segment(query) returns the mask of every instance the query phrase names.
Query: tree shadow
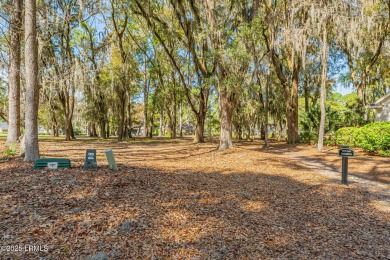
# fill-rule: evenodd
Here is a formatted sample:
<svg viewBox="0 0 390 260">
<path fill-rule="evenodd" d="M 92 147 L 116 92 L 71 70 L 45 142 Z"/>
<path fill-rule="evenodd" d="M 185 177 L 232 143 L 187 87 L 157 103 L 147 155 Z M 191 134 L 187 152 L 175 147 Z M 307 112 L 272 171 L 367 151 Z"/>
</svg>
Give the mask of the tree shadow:
<svg viewBox="0 0 390 260">
<path fill-rule="evenodd" d="M 88 255 L 104 250 L 112 259 L 155 258 L 246 259 L 291 258 L 386 258 L 390 255 L 389 216 L 373 206 L 375 195 L 363 188 L 321 184 L 310 184 L 282 175 L 272 175 L 252 172 L 227 174 L 220 172 L 205 173 L 194 171 L 166 171 L 156 168 L 122 166 L 118 173 L 102 167 L 97 171 L 66 170 L 53 172 L 47 171 L 32 171 L 27 163 L 19 167 L 9 168 L 1 172 L 0 195 L 4 202 L 0 212 L 0 225 L 7 238 L 2 242 L 7 244 L 24 243 L 49 245 L 49 252 L 5 252 L 4 257 L 16 256 L 30 259 L 39 255 L 52 259 L 84 259 Z M 117 231 L 124 221 L 131 222 L 131 230 L 121 234 Z M 8 178 L 11 173 L 19 173 L 12 179 Z"/>
</svg>

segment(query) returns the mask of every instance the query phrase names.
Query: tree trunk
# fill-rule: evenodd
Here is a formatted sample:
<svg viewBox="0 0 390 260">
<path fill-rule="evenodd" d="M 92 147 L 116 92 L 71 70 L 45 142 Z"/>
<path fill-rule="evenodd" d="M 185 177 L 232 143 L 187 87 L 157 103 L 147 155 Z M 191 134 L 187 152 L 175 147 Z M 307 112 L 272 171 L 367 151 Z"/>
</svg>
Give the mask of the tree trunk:
<svg viewBox="0 0 390 260">
<path fill-rule="evenodd" d="M 196 124 L 195 135 L 193 142 L 194 143 L 203 143 L 205 142 L 204 133 L 205 125 L 207 110 L 207 102 L 208 92 L 201 91 L 200 93 L 199 106 L 199 110 L 197 113 L 195 110 L 194 114 L 196 115 L 196 120 L 197 120 Z M 201 86 L 201 84 L 198 85 Z"/>
<path fill-rule="evenodd" d="M 173 112 L 172 119 L 171 133 L 171 137 L 172 139 L 176 139 L 177 137 L 177 132 L 176 134 L 177 126 L 177 95 L 175 90 L 173 93 L 173 101 L 172 106 Z"/>
<path fill-rule="evenodd" d="M 86 135 L 89 137 L 91 137 L 91 123 L 88 123 L 86 127 Z"/>
<path fill-rule="evenodd" d="M 270 51 L 271 60 L 277 76 L 282 84 L 284 91 L 285 104 L 287 124 L 287 144 L 294 144 L 299 141 L 298 128 L 298 85 L 300 65 L 301 61 L 299 56 L 296 61 L 294 55 L 291 56 L 292 62 L 292 79 L 291 90 L 288 82 L 288 78 L 284 75 L 282 63 L 279 59 L 277 55 L 276 56 L 275 51 L 272 47 Z"/>
<path fill-rule="evenodd" d="M 299 139 L 298 128 L 298 88 L 299 70 L 299 66 L 294 66 L 292 77 L 292 82 L 291 93 L 288 85 L 284 83 L 284 91 L 286 111 L 287 129 L 287 144 L 293 144 L 297 143 Z"/>
<path fill-rule="evenodd" d="M 220 143 L 219 148 L 220 150 L 225 149 L 229 149 L 233 147 L 232 138 L 232 121 L 233 109 L 233 105 L 229 99 L 228 95 L 227 90 L 224 90 L 220 92 L 219 104 L 220 106 L 220 122 L 221 126 L 220 137 Z"/>
<path fill-rule="evenodd" d="M 25 5 L 25 57 L 26 79 L 26 87 L 25 132 L 25 156 L 24 161 L 33 161 L 39 157 L 38 130 L 38 113 L 39 99 L 38 76 L 38 53 L 36 23 L 36 0 L 26 0 Z"/>
<path fill-rule="evenodd" d="M 268 120 L 269 106 L 269 94 L 270 76 L 269 71 L 268 71 L 266 84 L 265 89 L 265 114 L 264 121 L 265 127 L 264 131 L 265 137 L 264 139 L 265 147 L 269 148 L 268 135 L 268 130 L 269 124 Z"/>
<path fill-rule="evenodd" d="M 307 84 L 307 80 L 305 78 L 304 83 L 304 95 L 305 107 L 305 111 L 306 113 L 309 112 L 309 95 L 310 93 L 309 88 Z"/>
<path fill-rule="evenodd" d="M 65 120 L 65 137 L 66 141 L 68 141 L 72 140 L 72 128 L 71 119 L 67 116 Z"/>
<path fill-rule="evenodd" d="M 284 136 L 283 133 L 283 120 L 281 116 L 279 119 L 279 134 L 278 141 L 280 141 L 280 139 Z"/>
<path fill-rule="evenodd" d="M 51 117 L 52 125 L 52 134 L 54 137 L 58 137 L 59 136 L 58 133 L 58 124 L 56 119 L 56 115 L 54 110 L 53 108 L 51 112 L 52 114 L 52 119 Z"/>
<path fill-rule="evenodd" d="M 179 118 L 179 137 L 182 138 L 183 138 L 183 113 L 182 102 L 180 102 Z"/>
<path fill-rule="evenodd" d="M 264 118 L 262 118 L 260 126 L 261 127 L 260 130 L 260 140 L 265 140 L 265 131 L 264 120 L 263 122 Z"/>
<path fill-rule="evenodd" d="M 193 143 L 204 143 L 204 131 L 205 117 L 200 114 L 200 115 L 197 116 L 197 120 L 195 132 L 195 137 Z"/>
<path fill-rule="evenodd" d="M 132 127 L 133 129 L 132 125 L 131 110 L 131 103 L 129 100 L 127 107 L 127 122 L 126 127 L 128 130 L 126 137 L 131 138 L 132 138 Z M 129 94 L 130 96 L 130 93 Z"/>
<path fill-rule="evenodd" d="M 107 124 L 105 125 L 107 125 L 106 130 L 106 138 L 109 138 L 110 136 L 110 122 L 111 121 L 107 120 Z"/>
<path fill-rule="evenodd" d="M 163 123 L 164 125 L 163 115 L 164 111 L 161 109 L 160 113 L 159 128 L 159 136 L 162 137 L 164 135 L 163 130 Z"/>
<path fill-rule="evenodd" d="M 100 128 L 100 136 L 104 139 L 108 138 L 107 137 L 106 130 L 106 122 L 103 120 L 99 122 Z"/>
<path fill-rule="evenodd" d="M 146 55 L 144 52 L 143 57 L 144 68 L 143 66 L 144 71 L 144 91 L 143 89 L 144 95 L 144 120 L 143 124 L 144 134 L 143 132 L 145 138 L 146 137 L 148 136 L 148 124 L 147 126 L 148 120 L 148 96 L 149 92 L 147 78 L 147 72 L 146 59 Z"/>
<path fill-rule="evenodd" d="M 153 134 L 154 118 L 154 112 L 153 112 L 150 118 L 150 129 L 148 133 L 149 134 L 149 138 L 153 138 Z"/>
<path fill-rule="evenodd" d="M 120 102 L 118 110 L 119 110 L 118 127 L 118 134 L 117 138 L 118 142 L 123 141 L 125 133 L 124 132 L 126 116 L 126 101 L 124 93 L 122 93 L 123 95 L 118 99 L 120 99 L 119 102 Z"/>
<path fill-rule="evenodd" d="M 298 142 L 299 142 L 299 132 L 298 134 L 299 127 L 298 110 L 299 104 L 298 93 L 298 89 L 299 83 L 298 85 L 299 75 L 299 65 L 297 65 L 294 69 L 292 79 L 292 91 L 291 102 L 292 114 L 292 128 L 290 132 L 290 135 L 292 132 L 292 138 L 291 143 L 294 144 Z"/>
<path fill-rule="evenodd" d="M 252 130 L 250 124 L 247 125 L 246 139 L 249 140 L 251 137 L 251 132 Z"/>
<path fill-rule="evenodd" d="M 317 146 L 318 151 L 322 151 L 323 149 L 324 135 L 325 130 L 326 110 L 325 105 L 326 99 L 326 95 L 327 73 L 327 27 L 325 23 L 324 27 L 323 34 L 322 59 L 322 66 L 321 85 L 321 89 L 320 106 L 321 114 L 319 131 L 318 140 L 318 148 Z"/>
<path fill-rule="evenodd" d="M 71 136 L 72 140 L 76 140 L 76 139 L 75 135 L 72 121 L 70 122 L 71 124 L 71 129 L 70 127 L 71 131 Z"/>
<path fill-rule="evenodd" d="M 12 15 L 10 23 L 10 47 L 9 54 L 10 52 L 9 71 L 9 90 L 8 94 L 9 102 L 9 110 L 8 121 L 9 125 L 7 139 L 6 143 L 18 142 L 21 134 L 20 131 L 20 75 L 21 53 L 21 46 L 20 39 L 21 41 L 22 11 L 22 0 L 13 0 L 13 6 Z"/>
<path fill-rule="evenodd" d="M 243 136 L 242 125 L 240 124 L 238 125 L 236 131 L 237 129 L 237 137 L 235 137 L 239 140 L 242 140 L 243 138 Z"/>
<path fill-rule="evenodd" d="M 97 137 L 96 124 L 94 121 L 91 126 L 91 136 L 93 137 Z"/>
</svg>

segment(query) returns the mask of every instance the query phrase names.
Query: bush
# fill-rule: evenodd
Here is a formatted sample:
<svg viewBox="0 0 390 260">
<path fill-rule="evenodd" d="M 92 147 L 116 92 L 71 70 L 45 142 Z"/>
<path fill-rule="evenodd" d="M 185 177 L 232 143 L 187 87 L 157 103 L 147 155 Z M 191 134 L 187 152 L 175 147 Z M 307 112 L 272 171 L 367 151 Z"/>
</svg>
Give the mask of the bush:
<svg viewBox="0 0 390 260">
<path fill-rule="evenodd" d="M 321 113 L 319 104 L 315 106 L 311 107 L 311 109 L 307 112 L 302 113 L 300 123 L 300 127 L 301 131 L 300 136 L 300 142 L 311 144 L 313 142 L 317 142 L 320 124 L 320 119 Z M 339 128 L 338 123 L 340 121 L 340 116 L 338 112 L 333 110 L 330 106 L 326 106 L 326 110 L 325 133 L 329 135 L 330 133 L 331 135 Z"/>
<path fill-rule="evenodd" d="M 318 134 L 314 132 L 310 132 L 304 131 L 306 132 L 303 132 L 299 134 L 299 138 L 300 142 L 308 144 L 312 144 L 312 142 L 317 140 L 318 138 Z"/>
<path fill-rule="evenodd" d="M 356 134 L 359 128 L 355 127 L 345 127 L 336 131 L 335 140 L 336 138 L 336 144 L 342 145 L 355 146 L 356 146 L 356 141 L 355 143 L 356 135 Z"/>
<path fill-rule="evenodd" d="M 74 135 L 81 135 L 82 131 L 83 130 L 79 127 L 77 126 L 73 128 L 73 131 Z"/>
<path fill-rule="evenodd" d="M 15 143 L 11 143 L 8 145 L 6 145 L 4 149 L 2 155 L 3 153 L 3 157 L 6 157 L 13 156 L 17 155 L 17 144 Z"/>
<path fill-rule="evenodd" d="M 364 126 L 360 128 L 356 136 L 356 141 L 359 147 L 363 148 L 365 150 L 373 152 L 381 152 L 390 150 L 390 122 L 378 122 L 376 123 L 372 123 Z"/>
<path fill-rule="evenodd" d="M 336 143 L 340 145 L 346 145 L 360 147 L 369 152 L 377 153 L 382 156 L 390 156 L 390 122 L 374 122 L 366 125 L 362 127 L 348 127 L 339 129 L 336 133 Z"/>
</svg>

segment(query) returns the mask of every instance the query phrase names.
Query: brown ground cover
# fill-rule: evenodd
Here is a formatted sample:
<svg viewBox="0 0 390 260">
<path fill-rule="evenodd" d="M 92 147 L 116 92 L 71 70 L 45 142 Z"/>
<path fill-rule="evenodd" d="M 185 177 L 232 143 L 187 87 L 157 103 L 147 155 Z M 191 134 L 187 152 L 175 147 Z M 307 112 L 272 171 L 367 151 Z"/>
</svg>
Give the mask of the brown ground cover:
<svg viewBox="0 0 390 260">
<path fill-rule="evenodd" d="M 390 175 L 389 158 L 372 157 L 358 150 L 355 158 L 350 160 L 350 173 L 356 176 L 379 184 L 376 188 L 366 187 L 354 182 L 347 186 L 340 185 L 340 180 L 321 174 L 322 168 L 338 170 L 341 166 L 341 160 L 337 155 L 337 148 L 327 147 L 325 152 L 317 152 L 313 146 L 299 145 L 295 146 L 273 143 L 269 149 L 264 149 L 260 141 L 236 143 L 236 148 L 228 151 L 217 151 L 215 141 L 204 144 L 192 144 L 190 140 L 145 140 L 117 143 L 113 140 L 102 141 L 85 139 L 71 142 L 44 138 L 40 144 L 42 157 L 66 157 L 72 159 L 72 170 L 32 170 L 32 164 L 23 162 L 20 158 L 0 159 L 0 246 L 23 245 L 46 245 L 49 252 L 0 252 L 0 259 L 83 259 L 89 256 L 107 256 L 111 259 L 257 259 L 280 258 L 308 259 L 317 258 L 390 259 L 390 217 L 388 204 L 389 198 L 384 196 L 380 189 L 389 189 Z M 85 149 L 97 149 L 99 170 L 95 171 L 82 171 Z M 103 150 L 113 148 L 119 168 L 117 172 L 108 169 Z M 313 161 L 316 167 L 307 167 Z"/>
</svg>

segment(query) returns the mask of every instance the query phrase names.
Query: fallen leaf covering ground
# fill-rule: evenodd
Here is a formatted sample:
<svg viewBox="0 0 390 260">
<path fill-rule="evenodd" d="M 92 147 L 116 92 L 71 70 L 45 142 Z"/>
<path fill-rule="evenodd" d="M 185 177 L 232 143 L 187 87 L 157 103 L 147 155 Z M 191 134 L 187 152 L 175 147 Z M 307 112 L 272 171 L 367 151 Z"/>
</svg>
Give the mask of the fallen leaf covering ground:
<svg viewBox="0 0 390 260">
<path fill-rule="evenodd" d="M 270 148 L 264 149 L 260 141 L 236 143 L 236 148 L 228 151 L 215 150 L 217 143 L 192 144 L 190 140 L 141 140 L 117 143 L 113 140 L 101 140 L 85 139 L 69 142 L 47 138 L 40 141 L 41 157 L 66 157 L 72 159 L 72 169 L 62 170 L 32 170 L 32 164 L 23 162 L 21 158 L 9 158 L 0 160 L 0 246 L 24 245 L 47 246 L 47 251 L 0 252 L 0 259 L 100 259 L 175 259 L 263 259 L 276 258 L 311 259 L 315 258 L 390 259 L 390 214 L 387 206 L 377 202 L 386 199 L 378 193 L 354 183 L 347 186 L 341 185 L 340 181 L 317 173 L 317 169 L 309 168 L 301 161 L 308 158 L 336 168 L 341 168 L 341 160 L 337 155 L 337 148 L 326 148 L 325 152 L 318 153 L 313 146 L 291 146 L 273 142 Z M 389 158 L 372 157 L 357 150 L 358 156 L 350 161 L 350 172 L 357 175 L 377 182 L 389 188 L 390 170 Z M 82 171 L 85 149 L 97 149 L 98 171 Z M 119 168 L 117 172 L 109 170 L 103 151 L 108 148 L 113 148 Z"/>
</svg>

